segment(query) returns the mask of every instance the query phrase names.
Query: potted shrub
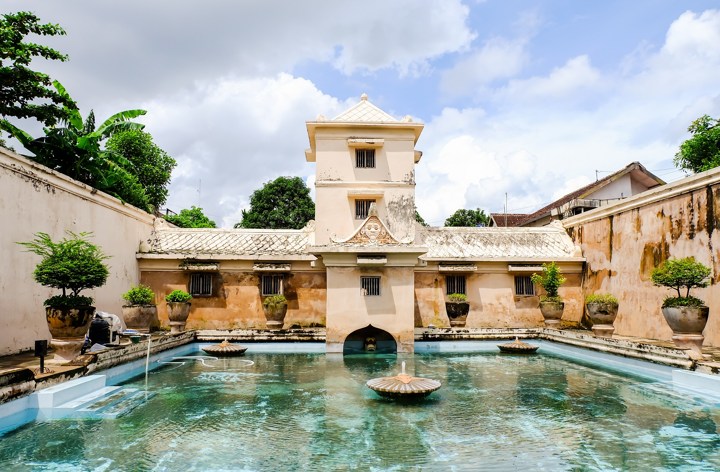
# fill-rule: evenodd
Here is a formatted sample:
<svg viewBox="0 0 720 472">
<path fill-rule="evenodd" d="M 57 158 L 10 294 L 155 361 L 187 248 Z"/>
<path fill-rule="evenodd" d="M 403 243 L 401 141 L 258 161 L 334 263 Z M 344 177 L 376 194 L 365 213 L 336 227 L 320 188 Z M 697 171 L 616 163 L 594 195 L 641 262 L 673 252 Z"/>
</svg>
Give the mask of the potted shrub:
<svg viewBox="0 0 720 472">
<path fill-rule="evenodd" d="M 281 329 L 284 323 L 284 319 L 287 312 L 287 300 L 285 296 L 281 294 L 267 296 L 263 301 L 263 309 L 266 317 L 268 329 Z"/>
<path fill-rule="evenodd" d="M 44 286 L 60 289 L 62 293 L 49 298 L 43 303 L 46 307 L 46 318 L 52 338 L 84 337 L 95 312 L 92 298 L 80 294 L 81 290 L 97 288 L 105 284 L 109 275 L 108 267 L 103 261 L 108 258 L 99 247 L 88 241 L 91 233 L 82 232 L 78 234 L 68 231 L 67 236 L 58 242 L 54 242 L 47 233 L 37 232 L 33 241 L 18 243 L 26 247 L 28 251 L 40 255 L 42 259 L 33 272 L 34 280 Z"/>
<path fill-rule="evenodd" d="M 617 315 L 619 304 L 617 298 L 610 294 L 589 294 L 585 300 L 585 311 L 587 318 L 590 322 L 593 333 L 598 337 L 606 337 L 611 338 L 614 332 L 614 321 Z"/>
<path fill-rule="evenodd" d="M 174 290 L 165 297 L 165 301 L 167 302 L 169 323 L 171 328 L 171 334 L 176 334 L 184 331 L 189 312 L 191 305 L 190 301 L 192 297 L 188 292 L 181 290 Z"/>
<path fill-rule="evenodd" d="M 545 293 L 540 299 L 540 310 L 545 320 L 545 324 L 549 326 L 554 326 L 559 324 L 564 310 L 564 303 L 558 293 L 558 289 L 566 280 L 560 271 L 555 262 L 543 263 L 543 270 L 541 274 L 532 274 L 531 281 L 535 284 L 539 285 L 544 289 Z"/>
<path fill-rule="evenodd" d="M 128 328 L 151 331 L 159 328 L 159 323 L 157 307 L 155 303 L 155 295 L 150 287 L 143 285 L 138 285 L 133 287 L 121 296 L 129 303 L 122 306 L 122 313 L 125 324 Z"/>
<path fill-rule="evenodd" d="M 469 304 L 467 301 L 467 295 L 460 293 L 453 293 L 448 295 L 446 303 L 446 310 L 450 323 L 450 327 L 461 327 L 465 326 L 467 317 L 469 312 Z"/>
<path fill-rule="evenodd" d="M 670 259 L 652 271 L 651 277 L 654 284 L 676 290 L 677 296 L 665 298 L 662 304 L 662 313 L 674 334 L 672 338 L 677 346 L 684 349 L 691 349 L 700 352 L 704 338 L 702 334 L 708 319 L 709 309 L 703 301 L 690 295 L 690 290 L 696 287 L 700 288 L 708 286 L 711 269 L 703 264 L 698 262 L 692 257 L 678 259 Z M 685 289 L 684 296 L 681 289 Z"/>
</svg>

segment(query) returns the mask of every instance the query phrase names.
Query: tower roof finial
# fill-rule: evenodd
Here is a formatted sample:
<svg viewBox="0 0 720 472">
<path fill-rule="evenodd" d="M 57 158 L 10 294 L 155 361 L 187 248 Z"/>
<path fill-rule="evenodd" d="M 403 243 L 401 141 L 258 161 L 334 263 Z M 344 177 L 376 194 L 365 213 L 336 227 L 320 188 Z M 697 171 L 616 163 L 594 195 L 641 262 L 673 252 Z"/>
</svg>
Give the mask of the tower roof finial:
<svg viewBox="0 0 720 472">
<path fill-rule="evenodd" d="M 368 95 L 366 93 L 362 93 L 361 97 L 360 97 L 362 101 L 367 101 L 368 99 Z"/>
</svg>

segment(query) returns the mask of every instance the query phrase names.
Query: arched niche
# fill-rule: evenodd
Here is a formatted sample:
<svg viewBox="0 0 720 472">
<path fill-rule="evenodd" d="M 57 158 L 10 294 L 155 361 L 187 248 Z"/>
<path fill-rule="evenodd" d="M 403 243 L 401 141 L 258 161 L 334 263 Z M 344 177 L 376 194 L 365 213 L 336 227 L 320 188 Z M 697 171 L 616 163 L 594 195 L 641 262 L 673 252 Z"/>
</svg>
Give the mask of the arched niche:
<svg viewBox="0 0 720 472">
<path fill-rule="evenodd" d="M 397 352 L 397 343 L 392 335 L 388 332 L 370 325 L 368 325 L 349 334 L 346 338 L 343 345 L 343 354 L 375 353 L 378 354 L 393 354 Z M 374 341 L 375 349 L 371 350 L 372 341 Z"/>
</svg>

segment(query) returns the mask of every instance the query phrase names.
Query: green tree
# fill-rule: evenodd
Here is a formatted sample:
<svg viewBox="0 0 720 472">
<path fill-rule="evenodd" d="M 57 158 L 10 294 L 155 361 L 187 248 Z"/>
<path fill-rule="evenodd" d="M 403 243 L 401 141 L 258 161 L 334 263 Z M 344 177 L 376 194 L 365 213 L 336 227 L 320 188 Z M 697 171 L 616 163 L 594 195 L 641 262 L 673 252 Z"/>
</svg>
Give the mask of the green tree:
<svg viewBox="0 0 720 472">
<path fill-rule="evenodd" d="M 20 12 L 0 15 L 0 117 L 35 118 L 49 127 L 65 117 L 65 109 L 76 107 L 73 101 L 50 87 L 51 81 L 48 75 L 33 70 L 29 67 L 34 58 L 42 58 L 48 60 L 67 61 L 67 56 L 47 46 L 25 41 L 27 35 L 47 36 L 65 35 L 65 31 L 57 24 L 41 24 L 39 18 L 30 12 Z"/>
<path fill-rule="evenodd" d="M 133 165 L 120 154 L 102 147 L 103 141 L 119 132 L 142 129 L 144 125 L 129 120 L 147 113 L 143 110 L 127 110 L 115 114 L 96 127 L 94 112 L 90 112 L 84 121 L 78 109 L 65 107 L 66 117 L 61 120 L 58 126 L 44 128 L 45 136 L 35 139 L 24 131 L 16 127 L 6 120 L 0 120 L 0 128 L 10 133 L 28 150 L 34 154 L 31 158 L 39 163 L 100 190 L 106 192 L 142 209 L 149 210 L 148 198 L 137 177 L 125 169 Z M 68 93 L 58 81 L 52 82 L 59 94 L 69 99 Z"/>
<path fill-rule="evenodd" d="M 168 215 L 164 217 L 169 222 L 179 227 L 186 228 L 215 228 L 216 226 L 215 222 L 211 220 L 203 213 L 202 208 L 192 206 L 191 209 L 182 209 L 178 215 Z"/>
<path fill-rule="evenodd" d="M 701 288 L 706 287 L 710 284 L 708 279 L 711 273 L 711 269 L 703 264 L 697 261 L 692 257 L 677 259 L 669 259 L 652 271 L 651 278 L 655 286 L 664 286 L 673 289 L 677 292 L 677 297 L 671 297 L 664 300 L 663 307 L 672 306 L 701 306 L 705 304 L 702 301 L 689 295 L 691 288 Z M 683 295 L 681 291 L 685 287 L 685 294 Z"/>
<path fill-rule="evenodd" d="M 674 162 L 676 166 L 684 170 L 696 173 L 720 166 L 720 120 L 711 118 L 708 114 L 694 120 L 687 130 L 692 134 L 692 137 L 682 143 L 679 150 L 674 157 Z"/>
<path fill-rule="evenodd" d="M 315 205 L 310 196 L 310 190 L 300 177 L 279 177 L 273 181 L 265 183 L 262 188 L 253 192 L 250 201 L 250 210 L 242 212 L 242 221 L 235 224 L 235 228 L 283 229 L 300 229 L 306 225 L 308 221 L 314 218 L 315 212 Z"/>
<path fill-rule="evenodd" d="M 88 237 L 93 233 L 82 233 L 78 234 L 68 231 L 69 237 L 64 238 L 58 242 L 54 242 L 47 233 L 37 232 L 33 241 L 19 243 L 27 248 L 27 250 L 41 256 L 43 260 L 36 266 L 33 276 L 34 280 L 42 285 L 62 290 L 62 295 L 47 299 L 45 305 L 64 306 L 75 306 L 90 305 L 93 301 L 88 297 L 81 297 L 80 292 L 85 289 L 90 289 L 102 286 L 107 280 L 109 273 L 108 267 L 103 261 L 108 258 L 99 247 L 88 241 Z M 60 299 L 60 303 L 54 303 Z"/>
<path fill-rule="evenodd" d="M 458 209 L 455 213 L 445 220 L 444 226 L 449 227 L 465 227 L 490 226 L 490 218 L 484 211 L 479 209 L 474 210 Z"/>
<path fill-rule="evenodd" d="M 171 177 L 172 170 L 177 164 L 175 160 L 153 142 L 153 138 L 150 134 L 139 129 L 117 132 L 110 137 L 106 145 L 106 149 L 123 156 L 131 165 L 125 169 L 135 176 L 143 187 L 148 199 L 149 204 L 157 210 L 167 201 L 168 187 Z"/>
<path fill-rule="evenodd" d="M 425 227 L 427 227 L 430 225 L 429 224 L 425 222 L 425 221 L 419 213 L 417 209 L 415 211 L 415 221 Z"/>
</svg>

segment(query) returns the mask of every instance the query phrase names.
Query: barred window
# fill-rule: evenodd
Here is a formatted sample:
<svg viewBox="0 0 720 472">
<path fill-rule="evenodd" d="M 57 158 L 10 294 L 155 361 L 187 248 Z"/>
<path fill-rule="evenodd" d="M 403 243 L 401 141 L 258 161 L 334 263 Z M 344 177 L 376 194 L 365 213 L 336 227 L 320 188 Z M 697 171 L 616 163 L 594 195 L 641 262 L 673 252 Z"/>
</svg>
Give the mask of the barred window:
<svg viewBox="0 0 720 472">
<path fill-rule="evenodd" d="M 375 199 L 360 199 L 355 201 L 355 219 L 364 219 L 368 217 L 369 210 L 371 204 L 375 202 Z"/>
<path fill-rule="evenodd" d="M 365 296 L 380 296 L 380 276 L 361 276 L 361 287 Z"/>
<path fill-rule="evenodd" d="M 446 276 L 446 293 L 451 294 L 455 293 L 466 294 L 466 277 L 462 275 L 458 275 L 454 276 Z"/>
<path fill-rule="evenodd" d="M 355 149 L 356 163 L 356 168 L 375 168 L 375 149 Z"/>
<path fill-rule="evenodd" d="M 197 297 L 205 297 L 212 296 L 212 273 L 192 273 L 190 277 L 189 291 L 192 296 Z"/>
<path fill-rule="evenodd" d="M 531 276 L 515 276 L 515 294 L 522 296 L 531 296 L 535 295 L 534 285 L 531 280 Z"/>
<path fill-rule="evenodd" d="M 272 295 L 283 294 L 283 275 L 273 274 L 267 275 L 262 275 L 261 286 L 261 293 L 263 296 Z"/>
</svg>

